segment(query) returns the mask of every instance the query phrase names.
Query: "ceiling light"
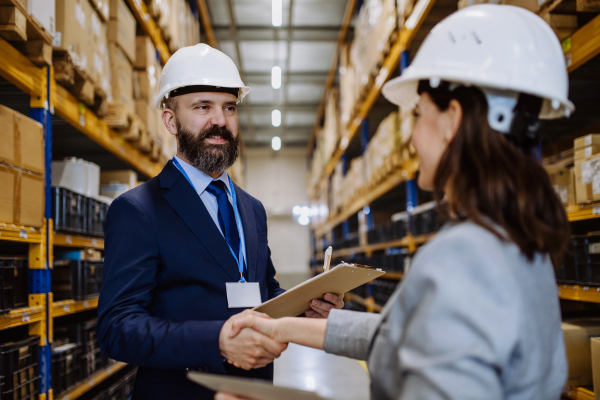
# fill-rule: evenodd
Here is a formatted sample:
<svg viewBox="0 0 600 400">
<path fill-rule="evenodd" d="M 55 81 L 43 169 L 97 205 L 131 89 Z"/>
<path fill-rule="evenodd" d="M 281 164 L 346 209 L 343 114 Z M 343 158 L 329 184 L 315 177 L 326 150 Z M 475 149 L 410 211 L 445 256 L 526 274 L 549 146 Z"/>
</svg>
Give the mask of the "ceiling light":
<svg viewBox="0 0 600 400">
<path fill-rule="evenodd" d="M 278 27 L 282 25 L 282 0 L 272 0 L 272 25 Z"/>
<path fill-rule="evenodd" d="M 276 136 L 272 138 L 272 146 L 273 150 L 278 151 L 281 149 L 281 141 L 280 137 Z"/>
<path fill-rule="evenodd" d="M 281 68 L 278 66 L 274 66 L 272 69 L 272 76 L 271 74 L 272 82 L 272 87 L 275 89 L 279 89 L 281 86 Z"/>
<path fill-rule="evenodd" d="M 310 222 L 310 218 L 308 217 L 309 216 L 303 215 L 299 217 L 298 222 L 300 224 L 304 226 L 308 225 Z"/>
<path fill-rule="evenodd" d="M 276 109 L 272 111 L 272 125 L 275 127 L 279 127 L 281 124 L 281 114 L 280 110 Z"/>
</svg>

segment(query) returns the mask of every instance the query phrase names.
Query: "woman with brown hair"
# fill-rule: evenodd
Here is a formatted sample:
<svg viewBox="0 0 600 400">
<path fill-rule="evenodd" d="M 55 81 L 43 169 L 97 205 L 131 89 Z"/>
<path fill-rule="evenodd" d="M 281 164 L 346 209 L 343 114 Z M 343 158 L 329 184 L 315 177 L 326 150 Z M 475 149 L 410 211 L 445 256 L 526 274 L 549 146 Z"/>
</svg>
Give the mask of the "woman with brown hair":
<svg viewBox="0 0 600 400">
<path fill-rule="evenodd" d="M 274 321 L 251 314 L 233 324 L 232 337 L 244 328 L 252 328 L 277 340 L 323 349 L 330 353 L 369 361 L 372 399 L 512 399 L 558 400 L 566 380 L 567 368 L 553 265 L 560 262 L 568 240 L 569 228 L 566 214 L 545 172 L 533 155 L 540 141 L 538 120 L 568 116 L 574 108 L 568 97 L 568 76 L 559 42 L 549 26 L 533 13 L 511 6 L 480 5 L 465 8 L 447 18 L 431 31 L 412 64 L 401 76 L 385 85 L 384 93 L 394 104 L 413 106 L 418 117 L 411 140 L 420 159 L 419 187 L 433 192 L 437 201 L 447 203 L 448 224 L 414 256 L 411 269 L 379 315 L 332 309 L 327 321 L 287 317 Z M 220 392 L 216 399 L 237 398 Z"/>
</svg>

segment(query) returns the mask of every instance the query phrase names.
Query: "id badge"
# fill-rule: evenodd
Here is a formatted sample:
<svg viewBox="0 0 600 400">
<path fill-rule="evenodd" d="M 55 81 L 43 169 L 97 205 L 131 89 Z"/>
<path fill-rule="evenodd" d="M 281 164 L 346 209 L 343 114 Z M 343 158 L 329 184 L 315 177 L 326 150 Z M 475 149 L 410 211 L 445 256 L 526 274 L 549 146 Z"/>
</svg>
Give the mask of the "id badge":
<svg viewBox="0 0 600 400">
<path fill-rule="evenodd" d="M 262 304 L 259 283 L 257 282 L 248 282 L 244 283 L 238 282 L 226 282 L 226 288 L 228 304 L 228 308 L 253 308 L 261 304 Z"/>
</svg>

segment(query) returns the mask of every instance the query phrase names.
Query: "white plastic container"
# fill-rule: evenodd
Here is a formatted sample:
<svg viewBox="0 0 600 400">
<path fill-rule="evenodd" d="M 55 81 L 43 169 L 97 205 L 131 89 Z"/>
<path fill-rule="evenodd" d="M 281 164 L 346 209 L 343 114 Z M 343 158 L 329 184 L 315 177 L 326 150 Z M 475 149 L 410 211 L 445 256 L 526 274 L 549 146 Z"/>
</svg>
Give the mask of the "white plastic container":
<svg viewBox="0 0 600 400">
<path fill-rule="evenodd" d="M 125 184 L 112 184 L 108 185 L 103 185 L 101 188 L 101 196 L 105 196 L 111 198 L 111 199 L 115 199 L 122 194 L 130 190 L 129 186 Z"/>
<path fill-rule="evenodd" d="M 95 198 L 99 195 L 100 187 L 100 167 L 97 165 L 88 161 L 84 161 L 86 166 L 86 190 L 85 195 L 89 197 Z"/>
<path fill-rule="evenodd" d="M 77 193 L 85 195 L 87 187 L 87 172 L 86 163 L 84 160 L 75 158 L 66 158 L 62 161 L 52 161 L 52 186 L 65 188 L 73 191 Z"/>
</svg>

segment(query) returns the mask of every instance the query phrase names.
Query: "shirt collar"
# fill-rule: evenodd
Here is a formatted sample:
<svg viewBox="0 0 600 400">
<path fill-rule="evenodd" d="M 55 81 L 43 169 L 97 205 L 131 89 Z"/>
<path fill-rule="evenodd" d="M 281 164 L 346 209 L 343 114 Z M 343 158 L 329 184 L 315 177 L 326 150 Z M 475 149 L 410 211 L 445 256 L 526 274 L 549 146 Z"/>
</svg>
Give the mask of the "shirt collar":
<svg viewBox="0 0 600 400">
<path fill-rule="evenodd" d="M 206 189 L 214 179 L 212 177 L 189 164 L 177 156 L 175 156 L 179 164 L 184 170 L 186 174 L 187 174 L 198 194 L 201 195 Z M 229 195 L 231 195 L 231 189 L 229 183 L 228 174 L 226 170 L 220 177 L 216 179 L 221 181 L 225 183 Z"/>
</svg>

